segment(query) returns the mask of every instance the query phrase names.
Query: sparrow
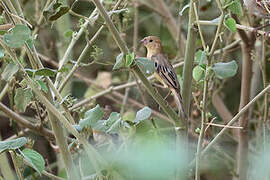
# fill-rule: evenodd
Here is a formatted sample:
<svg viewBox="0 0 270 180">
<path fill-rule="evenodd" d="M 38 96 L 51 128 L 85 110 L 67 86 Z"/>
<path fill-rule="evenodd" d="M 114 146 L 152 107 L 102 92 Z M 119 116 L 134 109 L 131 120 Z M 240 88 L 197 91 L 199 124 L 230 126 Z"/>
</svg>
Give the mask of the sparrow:
<svg viewBox="0 0 270 180">
<path fill-rule="evenodd" d="M 178 107 L 178 111 L 187 121 L 188 117 L 184 109 L 182 97 L 180 93 L 181 91 L 179 82 L 176 74 L 173 67 L 172 66 L 167 57 L 163 52 L 162 48 L 161 41 L 158 37 L 154 36 L 149 36 L 142 39 L 141 42 L 146 48 L 147 50 L 147 58 L 152 60 L 154 62 L 155 68 L 154 77 L 155 75 L 156 79 L 160 81 L 164 86 L 165 87 L 170 89 L 174 96 Z"/>
</svg>

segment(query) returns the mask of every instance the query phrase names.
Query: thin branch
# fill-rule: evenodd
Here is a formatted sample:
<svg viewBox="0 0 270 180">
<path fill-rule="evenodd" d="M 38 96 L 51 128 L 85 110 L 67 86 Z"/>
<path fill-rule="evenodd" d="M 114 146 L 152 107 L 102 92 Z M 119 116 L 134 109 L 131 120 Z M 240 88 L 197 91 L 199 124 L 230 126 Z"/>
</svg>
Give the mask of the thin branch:
<svg viewBox="0 0 270 180">
<path fill-rule="evenodd" d="M 204 123 L 207 125 L 219 127 L 223 127 L 224 129 L 224 127 L 228 128 L 237 129 L 243 129 L 243 127 L 235 126 L 231 126 L 219 124 L 211 123 Z"/>
<path fill-rule="evenodd" d="M 215 137 L 205 148 L 202 152 L 201 155 L 202 156 L 206 154 L 212 147 L 221 137 L 229 128 L 227 127 L 233 125 L 239 118 L 240 117 L 248 110 L 251 105 L 252 105 L 266 93 L 270 93 L 267 91 L 270 91 L 270 85 L 269 85 L 264 89 L 255 97 L 239 111 L 225 126 Z M 194 166 L 195 161 L 193 160 L 190 164 L 190 166 Z"/>
<path fill-rule="evenodd" d="M 19 124 L 25 127 L 30 129 L 36 133 L 37 133 L 46 137 L 50 140 L 54 140 L 55 138 L 53 132 L 50 130 L 45 128 L 41 128 L 38 126 L 31 123 L 26 119 L 25 119 L 21 116 L 11 110 L 2 103 L 0 101 L 0 110 L 5 113 L 8 117 L 12 119 Z"/>
</svg>

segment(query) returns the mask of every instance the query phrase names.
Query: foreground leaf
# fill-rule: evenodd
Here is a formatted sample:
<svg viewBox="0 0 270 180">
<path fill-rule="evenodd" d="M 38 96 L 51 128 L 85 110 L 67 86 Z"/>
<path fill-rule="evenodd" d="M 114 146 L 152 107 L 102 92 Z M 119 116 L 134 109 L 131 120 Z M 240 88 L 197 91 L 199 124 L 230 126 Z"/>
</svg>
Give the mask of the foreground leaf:
<svg viewBox="0 0 270 180">
<path fill-rule="evenodd" d="M 13 140 L 1 141 L 0 142 L 0 154 L 5 151 L 10 150 L 14 150 L 19 148 L 23 146 L 27 143 L 27 139 L 25 137 L 21 137 Z"/>
<path fill-rule="evenodd" d="M 225 63 L 222 63 L 222 62 L 214 64 L 214 66 L 212 68 L 214 71 L 217 77 L 221 79 L 228 78 L 234 76 L 237 72 L 238 66 L 235 60 Z"/>
<path fill-rule="evenodd" d="M 149 107 L 145 107 L 143 108 L 136 113 L 136 116 L 134 120 L 135 123 L 138 123 L 149 118 L 151 115 L 152 111 Z"/>
<path fill-rule="evenodd" d="M 45 162 L 43 158 L 37 151 L 30 149 L 25 149 L 21 152 L 22 154 L 22 155 L 27 162 L 40 174 L 41 174 L 41 173 L 45 168 Z"/>
<path fill-rule="evenodd" d="M 90 126 L 91 127 L 99 120 L 101 120 L 104 114 L 104 112 L 100 107 L 99 105 L 96 105 L 96 107 L 92 109 L 87 111 L 85 114 L 84 119 L 80 120 L 79 124 L 82 128 L 86 126 Z"/>
</svg>

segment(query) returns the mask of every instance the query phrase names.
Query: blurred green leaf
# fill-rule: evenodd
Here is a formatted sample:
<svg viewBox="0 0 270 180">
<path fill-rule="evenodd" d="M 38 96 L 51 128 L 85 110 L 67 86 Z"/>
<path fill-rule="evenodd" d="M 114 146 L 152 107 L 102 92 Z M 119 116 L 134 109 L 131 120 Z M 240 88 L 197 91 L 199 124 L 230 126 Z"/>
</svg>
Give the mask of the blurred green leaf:
<svg viewBox="0 0 270 180">
<path fill-rule="evenodd" d="M 214 64 L 214 66 L 212 68 L 214 71 L 217 77 L 221 79 L 228 78 L 234 76 L 237 72 L 238 66 L 235 60 L 225 63 L 221 62 Z"/>
<path fill-rule="evenodd" d="M 3 40 L 7 46 L 14 48 L 17 48 L 22 47 L 27 40 L 31 39 L 31 32 L 29 28 L 26 25 L 20 24 L 16 25 L 10 30 L 12 31 L 4 35 Z"/>
<path fill-rule="evenodd" d="M 21 153 L 25 160 L 29 163 L 30 163 L 33 168 L 41 175 L 42 171 L 45 170 L 45 162 L 43 158 L 37 151 L 30 149 L 24 149 Z"/>
<path fill-rule="evenodd" d="M 125 54 L 121 53 L 116 57 L 116 62 L 113 67 L 113 70 L 116 70 L 124 66 L 123 59 L 124 55 Z"/>
<path fill-rule="evenodd" d="M 3 49 L 0 47 L 0 58 L 4 57 L 5 53 Z"/>
<path fill-rule="evenodd" d="M 237 32 L 236 31 L 236 21 L 232 18 L 227 18 L 225 21 L 225 26 L 233 33 Z"/>
<path fill-rule="evenodd" d="M 14 101 L 15 103 L 16 109 L 20 112 L 25 112 L 26 108 L 29 104 L 31 101 L 32 96 L 33 98 L 32 90 L 30 89 L 17 88 L 15 91 Z"/>
<path fill-rule="evenodd" d="M 73 33 L 74 32 L 70 29 L 69 29 L 64 32 L 64 36 L 65 38 L 69 38 L 72 37 Z"/>
<path fill-rule="evenodd" d="M 11 140 L 1 141 L 0 142 L 0 154 L 5 151 L 10 150 L 14 150 L 19 148 L 23 146 L 27 143 L 27 139 L 25 137 L 21 137 L 19 138 Z"/>
<path fill-rule="evenodd" d="M 193 70 L 192 75 L 195 81 L 200 81 L 204 76 L 205 71 L 204 68 L 199 65 L 195 66 Z"/>
<path fill-rule="evenodd" d="M 45 76 L 54 77 L 57 73 L 59 71 L 52 69 L 46 68 L 42 68 L 37 70 L 31 69 L 25 69 L 25 71 L 29 74 L 27 75 L 34 76 L 36 75 L 41 76 Z"/>
<path fill-rule="evenodd" d="M 231 11 L 234 15 L 235 14 L 240 17 L 243 16 L 243 10 L 241 4 L 242 3 L 238 0 L 234 0 L 228 7 Z"/>
<path fill-rule="evenodd" d="M 136 114 L 136 116 L 134 120 L 135 123 L 138 123 L 149 118 L 151 116 L 152 110 L 148 107 L 147 106 L 139 110 Z"/>
<path fill-rule="evenodd" d="M 133 51 L 132 53 L 127 54 L 126 57 L 126 67 L 128 67 L 133 63 L 135 55 Z"/>
<path fill-rule="evenodd" d="M 104 114 L 104 112 L 100 107 L 99 105 L 96 105 L 96 107 L 89 110 L 85 113 L 84 118 L 85 119 L 80 120 L 79 125 L 83 128 L 87 126 L 91 127 L 99 120 L 101 120 Z"/>
<path fill-rule="evenodd" d="M 155 70 L 155 66 L 153 61 L 147 58 L 141 57 L 137 58 L 136 57 L 137 63 L 142 69 L 142 71 L 146 73 L 147 74 L 152 74 Z"/>
<path fill-rule="evenodd" d="M 5 68 L 2 74 L 2 79 L 6 81 L 10 81 L 15 73 L 18 73 L 16 72 L 20 69 L 19 68 L 15 63 L 9 63 Z"/>
<path fill-rule="evenodd" d="M 204 64 L 208 63 L 207 62 L 207 57 L 206 52 L 202 51 L 203 50 L 198 50 L 195 54 L 195 62 L 199 64 L 199 65 Z"/>
<path fill-rule="evenodd" d="M 105 121 L 105 125 L 109 127 L 106 131 L 106 133 L 116 133 L 118 129 L 119 129 L 121 124 L 121 119 L 122 121 L 120 114 L 116 112 L 112 112 L 110 115 L 110 117 Z"/>
<path fill-rule="evenodd" d="M 48 92 L 48 88 L 46 84 L 41 80 L 36 80 L 36 81 L 39 85 L 40 89 L 46 93 Z"/>
</svg>

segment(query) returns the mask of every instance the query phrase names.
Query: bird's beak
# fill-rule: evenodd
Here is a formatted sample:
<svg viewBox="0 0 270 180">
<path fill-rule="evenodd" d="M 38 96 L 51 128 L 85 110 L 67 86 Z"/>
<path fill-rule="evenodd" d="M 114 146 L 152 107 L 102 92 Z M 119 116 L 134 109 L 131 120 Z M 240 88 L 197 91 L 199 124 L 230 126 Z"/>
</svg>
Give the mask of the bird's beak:
<svg viewBox="0 0 270 180">
<path fill-rule="evenodd" d="M 144 45 L 146 45 L 147 40 L 145 39 L 147 38 L 143 38 L 140 42 Z"/>
</svg>

